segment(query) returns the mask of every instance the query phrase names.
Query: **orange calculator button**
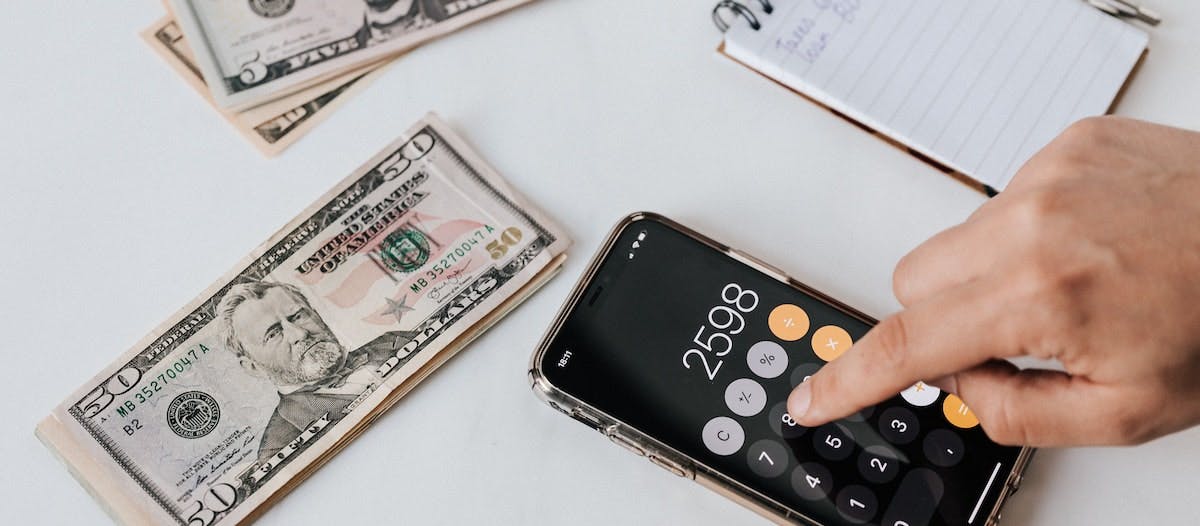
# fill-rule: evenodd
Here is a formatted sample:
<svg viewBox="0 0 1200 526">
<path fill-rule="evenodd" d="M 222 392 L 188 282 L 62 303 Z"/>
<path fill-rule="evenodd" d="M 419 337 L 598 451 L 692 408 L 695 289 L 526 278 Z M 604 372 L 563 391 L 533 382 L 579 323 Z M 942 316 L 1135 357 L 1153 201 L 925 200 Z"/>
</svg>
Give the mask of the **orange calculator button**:
<svg viewBox="0 0 1200 526">
<path fill-rule="evenodd" d="M 773 309 L 769 315 L 768 324 L 772 333 L 781 340 L 790 342 L 801 339 L 808 331 L 810 324 L 809 318 L 806 312 L 798 306 L 790 304 L 782 304 Z"/>
<path fill-rule="evenodd" d="M 943 403 L 943 411 L 946 418 L 951 424 L 959 428 L 968 429 L 978 425 L 979 421 L 975 415 L 959 397 L 953 394 L 949 394 Z"/>
<path fill-rule="evenodd" d="M 841 328 L 836 326 L 829 325 L 821 327 L 815 331 L 811 343 L 814 353 L 823 360 L 827 362 L 831 362 L 839 357 L 851 347 L 853 342 L 848 332 Z"/>
</svg>

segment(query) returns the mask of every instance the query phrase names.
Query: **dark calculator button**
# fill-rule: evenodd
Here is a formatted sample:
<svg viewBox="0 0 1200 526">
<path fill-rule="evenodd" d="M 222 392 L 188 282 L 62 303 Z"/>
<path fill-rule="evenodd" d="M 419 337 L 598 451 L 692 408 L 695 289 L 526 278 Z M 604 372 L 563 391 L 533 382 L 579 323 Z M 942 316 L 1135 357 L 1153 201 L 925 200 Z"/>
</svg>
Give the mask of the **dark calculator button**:
<svg viewBox="0 0 1200 526">
<path fill-rule="evenodd" d="M 764 439 L 756 442 L 747 450 L 747 461 L 752 471 L 759 476 L 766 478 L 773 478 L 783 474 L 787 470 L 790 455 L 784 445 L 774 440 Z"/>
<path fill-rule="evenodd" d="M 790 376 L 790 381 L 793 388 L 801 384 L 806 379 L 814 374 L 820 369 L 819 365 L 812 363 L 806 363 L 800 365 L 793 370 Z"/>
<path fill-rule="evenodd" d="M 848 457 L 854 450 L 853 437 L 845 427 L 837 424 L 828 424 L 817 429 L 813 439 L 814 447 L 820 456 L 831 461 L 839 461 Z"/>
<path fill-rule="evenodd" d="M 874 483 L 881 484 L 889 482 L 895 478 L 899 471 L 899 464 L 898 455 L 886 446 L 875 445 L 867 448 L 861 453 L 858 459 L 858 467 L 861 475 L 867 480 Z"/>
<path fill-rule="evenodd" d="M 949 468 L 958 465 L 965 453 L 964 441 L 955 433 L 946 429 L 937 429 L 929 433 L 926 437 L 923 444 L 923 451 L 931 463 L 937 466 Z"/>
<path fill-rule="evenodd" d="M 832 475 L 829 470 L 822 465 L 814 462 L 803 463 L 793 471 L 791 477 L 791 485 L 796 493 L 805 500 L 814 501 L 826 499 L 833 485 Z"/>
<path fill-rule="evenodd" d="M 768 413 L 769 422 L 772 429 L 776 434 L 785 439 L 793 439 L 802 436 L 809 429 L 794 420 L 786 411 L 786 401 L 777 403 Z"/>
<path fill-rule="evenodd" d="M 868 418 L 874 413 L 874 406 L 869 406 L 857 412 L 846 417 L 845 420 L 853 422 L 864 422 Z"/>
<path fill-rule="evenodd" d="M 879 430 L 882 436 L 892 444 L 901 445 L 907 444 L 913 441 L 919 433 L 919 423 L 916 415 L 909 409 L 897 406 L 883 411 L 878 421 Z"/>
<path fill-rule="evenodd" d="M 878 512 L 878 500 L 872 491 L 866 487 L 858 485 L 851 485 L 844 488 L 838 493 L 836 505 L 841 516 L 850 522 L 860 524 L 870 521 Z"/>
<path fill-rule="evenodd" d="M 944 492 L 943 480 L 933 470 L 926 468 L 917 468 L 908 472 L 901 482 L 880 523 L 881 526 L 926 526 L 932 518 Z"/>
</svg>

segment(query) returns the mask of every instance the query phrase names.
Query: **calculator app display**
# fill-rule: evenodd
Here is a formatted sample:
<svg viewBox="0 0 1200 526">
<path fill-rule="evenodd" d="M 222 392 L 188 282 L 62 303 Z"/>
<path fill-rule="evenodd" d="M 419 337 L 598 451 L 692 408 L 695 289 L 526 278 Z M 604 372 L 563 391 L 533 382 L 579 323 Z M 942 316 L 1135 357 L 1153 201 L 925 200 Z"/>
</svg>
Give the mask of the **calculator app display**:
<svg viewBox="0 0 1200 526">
<path fill-rule="evenodd" d="M 871 326 L 655 221 L 638 221 L 626 229 L 546 354 L 544 368 L 551 383 L 792 510 L 827 524 L 881 524 L 887 526 L 983 524 L 1021 449 L 995 445 L 984 435 L 973 412 L 957 397 L 920 382 L 891 399 L 843 419 L 813 429 L 798 424 L 786 411 L 787 394 L 821 367 L 847 353 Z M 559 356 L 569 350 L 569 363 Z M 849 380 L 870 383 L 870 377 Z"/>
</svg>

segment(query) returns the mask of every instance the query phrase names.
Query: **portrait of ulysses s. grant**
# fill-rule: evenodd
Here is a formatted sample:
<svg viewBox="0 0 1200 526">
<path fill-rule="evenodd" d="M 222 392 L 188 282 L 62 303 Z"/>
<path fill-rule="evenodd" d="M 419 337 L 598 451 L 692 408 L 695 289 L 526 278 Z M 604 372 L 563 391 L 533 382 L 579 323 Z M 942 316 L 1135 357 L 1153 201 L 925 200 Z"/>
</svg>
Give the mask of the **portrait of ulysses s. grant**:
<svg viewBox="0 0 1200 526">
<path fill-rule="evenodd" d="M 279 392 L 279 402 L 262 432 L 257 455 L 259 463 L 269 459 L 305 430 L 311 423 L 327 414 L 336 421 L 352 401 L 382 379 L 375 370 L 413 338 L 410 331 L 389 332 L 354 350 L 348 352 L 298 287 L 288 284 L 259 281 L 233 285 L 217 305 L 216 318 L 224 346 L 236 355 L 241 365 L 250 375 L 271 381 Z"/>
</svg>

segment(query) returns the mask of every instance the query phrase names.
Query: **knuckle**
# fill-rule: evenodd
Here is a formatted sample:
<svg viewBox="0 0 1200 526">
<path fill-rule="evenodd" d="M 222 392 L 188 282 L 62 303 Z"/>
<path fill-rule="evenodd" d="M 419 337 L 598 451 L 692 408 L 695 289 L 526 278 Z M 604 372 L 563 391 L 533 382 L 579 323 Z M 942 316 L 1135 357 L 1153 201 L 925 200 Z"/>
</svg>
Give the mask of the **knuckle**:
<svg viewBox="0 0 1200 526">
<path fill-rule="evenodd" d="M 1081 145 L 1087 147 L 1093 147 L 1110 143 L 1118 134 L 1117 128 L 1121 126 L 1123 121 L 1119 118 L 1108 116 L 1094 116 L 1084 118 L 1069 125 L 1059 136 L 1059 140 L 1070 145 Z"/>
<path fill-rule="evenodd" d="M 872 367 L 876 368 L 884 374 L 905 370 L 908 360 L 908 341 L 907 324 L 902 313 L 884 319 L 874 328 L 877 338 L 876 355 L 871 357 L 867 362 Z"/>
<path fill-rule="evenodd" d="M 896 297 L 902 304 L 907 304 L 913 293 L 912 287 L 913 283 L 914 265 L 912 253 L 910 253 L 900 259 L 893 271 L 892 280 L 893 292 Z"/>
</svg>

